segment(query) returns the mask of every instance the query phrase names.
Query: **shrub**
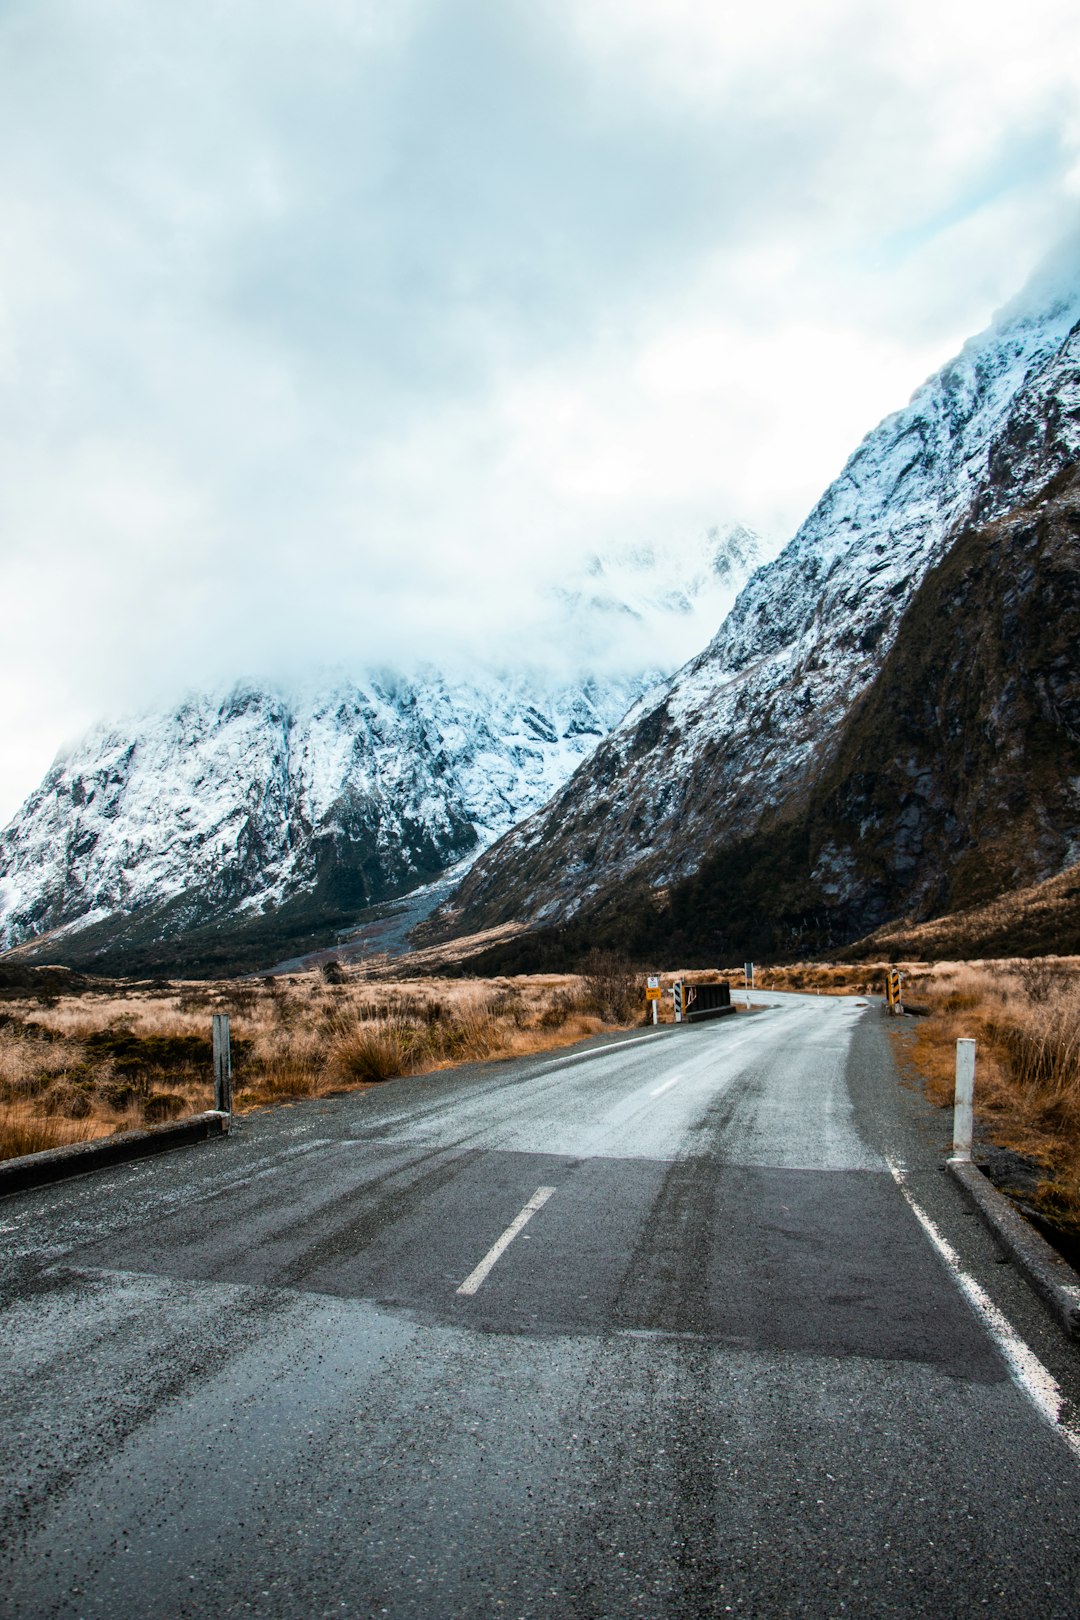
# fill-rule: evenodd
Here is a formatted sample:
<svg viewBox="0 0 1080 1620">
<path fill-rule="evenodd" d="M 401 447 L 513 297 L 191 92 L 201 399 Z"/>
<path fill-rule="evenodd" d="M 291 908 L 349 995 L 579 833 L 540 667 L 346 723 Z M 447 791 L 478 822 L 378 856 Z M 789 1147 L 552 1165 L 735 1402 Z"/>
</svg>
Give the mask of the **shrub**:
<svg viewBox="0 0 1080 1620">
<path fill-rule="evenodd" d="M 370 1023 L 340 1037 L 331 1049 L 329 1063 L 331 1070 L 348 1082 L 378 1082 L 406 1073 L 416 1047 L 416 1032 L 401 1020 L 385 1018 L 378 1022 Z"/>
<path fill-rule="evenodd" d="M 497 1019 L 507 1019 L 518 1029 L 527 1028 L 532 1021 L 532 1014 L 520 990 L 515 987 L 508 987 L 497 992 L 488 999 L 486 1009 L 490 1017 Z"/>
<path fill-rule="evenodd" d="M 109 1107 L 119 1112 L 126 1110 L 136 1103 L 141 1103 L 147 1093 L 146 1083 L 138 1084 L 123 1081 L 103 1088 L 103 1096 Z"/>
<path fill-rule="evenodd" d="M 582 999 L 586 1010 L 591 1011 L 608 1023 L 628 1023 L 637 1018 L 641 1007 L 643 988 L 640 975 L 635 972 L 627 960 L 617 953 L 596 951 L 586 960 L 582 988 Z"/>
<path fill-rule="evenodd" d="M 61 1115 L 69 1119 L 84 1119 L 89 1117 L 93 1111 L 92 1088 L 61 1081 L 42 1094 L 41 1105 L 44 1112 L 51 1115 Z"/>
<path fill-rule="evenodd" d="M 581 1000 L 564 991 L 556 990 L 539 1018 L 540 1026 L 545 1029 L 556 1029 L 564 1026 L 573 1015 L 581 1010 Z"/>
<path fill-rule="evenodd" d="M 1046 1002 L 1055 991 L 1061 988 L 1063 983 L 1061 974 L 1042 961 L 1026 961 L 1018 965 L 1018 976 L 1026 994 L 1033 1002 Z"/>
</svg>

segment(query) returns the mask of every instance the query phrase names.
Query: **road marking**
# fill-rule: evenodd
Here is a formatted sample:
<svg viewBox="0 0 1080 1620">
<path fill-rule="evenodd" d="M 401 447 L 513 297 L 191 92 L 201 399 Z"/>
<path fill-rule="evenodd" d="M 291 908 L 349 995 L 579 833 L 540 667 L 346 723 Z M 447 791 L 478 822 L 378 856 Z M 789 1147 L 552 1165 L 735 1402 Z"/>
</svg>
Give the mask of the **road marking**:
<svg viewBox="0 0 1080 1620">
<path fill-rule="evenodd" d="M 658 1035 L 666 1034 L 668 1030 L 659 1030 L 654 1034 L 638 1037 L 623 1041 L 611 1042 L 601 1046 L 588 1049 L 582 1052 L 556 1057 L 549 1063 L 549 1068 L 557 1065 L 583 1061 L 607 1051 L 619 1050 L 645 1042 L 655 1040 Z"/>
<path fill-rule="evenodd" d="M 650 1097 L 655 1098 L 661 1095 L 686 1077 L 682 1075 L 676 1075 L 650 1092 Z"/>
<path fill-rule="evenodd" d="M 963 1269 L 960 1258 L 929 1215 L 919 1205 L 906 1186 L 906 1170 L 888 1157 L 886 1163 L 900 1191 L 973 1309 L 994 1340 L 1014 1379 L 1044 1418 L 1056 1429 L 1080 1460 L 1080 1429 L 1062 1416 L 1064 1400 L 1058 1383 L 975 1279 Z"/>
<path fill-rule="evenodd" d="M 505 1250 L 531 1218 L 553 1195 L 555 1188 L 541 1186 L 495 1243 L 478 1265 L 456 1291 L 458 1295 L 474 1295 Z"/>
</svg>

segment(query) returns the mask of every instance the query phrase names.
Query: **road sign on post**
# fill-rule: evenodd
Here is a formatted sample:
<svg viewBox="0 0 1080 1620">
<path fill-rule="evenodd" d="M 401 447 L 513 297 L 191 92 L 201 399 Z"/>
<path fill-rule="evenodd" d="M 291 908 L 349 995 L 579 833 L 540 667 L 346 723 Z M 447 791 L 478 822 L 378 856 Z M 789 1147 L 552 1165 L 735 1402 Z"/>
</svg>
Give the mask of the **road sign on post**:
<svg viewBox="0 0 1080 1620">
<path fill-rule="evenodd" d="M 902 975 L 898 969 L 890 968 L 888 972 L 887 983 L 887 999 L 890 1013 L 898 1015 L 903 1013 L 902 996 Z"/>
<path fill-rule="evenodd" d="M 658 1005 L 661 998 L 661 992 L 659 976 L 651 975 L 647 977 L 646 993 L 646 1000 L 652 1004 L 652 1021 L 655 1026 L 658 1022 Z"/>
<path fill-rule="evenodd" d="M 745 987 L 748 989 L 754 988 L 754 962 L 746 962 L 744 965 L 744 973 Z"/>
<path fill-rule="evenodd" d="M 678 1024 L 682 1022 L 684 1013 L 683 990 L 683 982 L 679 980 L 674 983 L 672 991 L 674 1004 L 674 1012 L 675 1022 Z"/>
<path fill-rule="evenodd" d="M 232 1080 L 229 1015 L 213 1014 L 213 1053 L 215 1096 L 215 1109 L 230 1116 L 232 1112 Z"/>
</svg>

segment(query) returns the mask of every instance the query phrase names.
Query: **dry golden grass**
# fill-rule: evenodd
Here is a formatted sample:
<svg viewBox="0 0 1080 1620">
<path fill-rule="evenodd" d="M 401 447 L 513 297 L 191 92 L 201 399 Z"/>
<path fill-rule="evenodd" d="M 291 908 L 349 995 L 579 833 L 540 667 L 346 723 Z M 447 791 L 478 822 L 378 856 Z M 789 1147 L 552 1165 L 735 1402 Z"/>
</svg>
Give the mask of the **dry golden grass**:
<svg viewBox="0 0 1080 1620">
<path fill-rule="evenodd" d="M 956 1040 L 965 1037 L 977 1040 L 975 1116 L 991 1141 L 1024 1154 L 1047 1172 L 1034 1200 L 1047 1218 L 1080 1235 L 1080 958 L 1045 958 L 910 966 L 906 997 L 926 1007 L 929 1015 L 918 1026 L 912 1048 L 913 1062 L 926 1081 L 928 1096 L 941 1107 L 953 1103 Z"/>
<path fill-rule="evenodd" d="M 1075 940 L 1080 930 L 1080 862 L 1041 883 L 1005 892 L 989 902 L 921 923 L 899 920 L 885 926 L 849 948 L 852 955 L 885 953 L 925 959 L 968 960 L 1053 950 L 1060 941 Z"/>
<path fill-rule="evenodd" d="M 607 1027 L 640 1022 L 644 1015 L 643 980 L 608 962 L 586 977 L 557 974 L 487 980 L 428 979 L 404 983 L 372 982 L 361 970 L 298 973 L 260 980 L 125 988 L 122 984 L 46 999 L 9 997 L 0 1004 L 0 1109 L 12 1117 L 8 1138 L 0 1134 L 0 1156 L 35 1150 L 21 1145 L 32 1125 L 42 1146 L 140 1127 L 213 1107 L 210 1026 L 214 1011 L 231 1014 L 235 1105 L 240 1111 L 472 1061 L 525 1055 L 572 1043 Z"/>
<path fill-rule="evenodd" d="M 840 995 L 882 993 L 889 964 L 885 962 L 855 964 L 803 963 L 755 967 L 755 987 L 763 990 L 792 991 Z M 734 987 L 741 987 L 744 981 L 743 966 L 719 974 L 728 978 Z"/>
<path fill-rule="evenodd" d="M 12 1104 L 0 1104 L 0 1159 L 14 1158 L 90 1139 L 108 1132 L 108 1128 L 90 1120 L 74 1121 L 54 1115 L 41 1114 L 28 1102 Z"/>
</svg>

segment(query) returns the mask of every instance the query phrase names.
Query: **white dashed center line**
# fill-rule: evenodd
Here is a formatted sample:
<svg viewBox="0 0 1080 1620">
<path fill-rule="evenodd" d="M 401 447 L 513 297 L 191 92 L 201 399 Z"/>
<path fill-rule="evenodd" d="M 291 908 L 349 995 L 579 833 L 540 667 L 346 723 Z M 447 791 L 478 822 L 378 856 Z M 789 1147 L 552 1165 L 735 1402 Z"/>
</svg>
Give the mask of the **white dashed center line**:
<svg viewBox="0 0 1080 1620">
<path fill-rule="evenodd" d="M 555 1191 L 554 1187 L 540 1187 L 472 1272 L 456 1291 L 458 1295 L 474 1295 L 505 1250 L 536 1212 L 545 1204 Z"/>
<path fill-rule="evenodd" d="M 659 1086 L 650 1092 L 650 1096 L 655 1098 L 661 1095 L 682 1080 L 685 1077 L 681 1075 L 676 1075 Z"/>
</svg>

